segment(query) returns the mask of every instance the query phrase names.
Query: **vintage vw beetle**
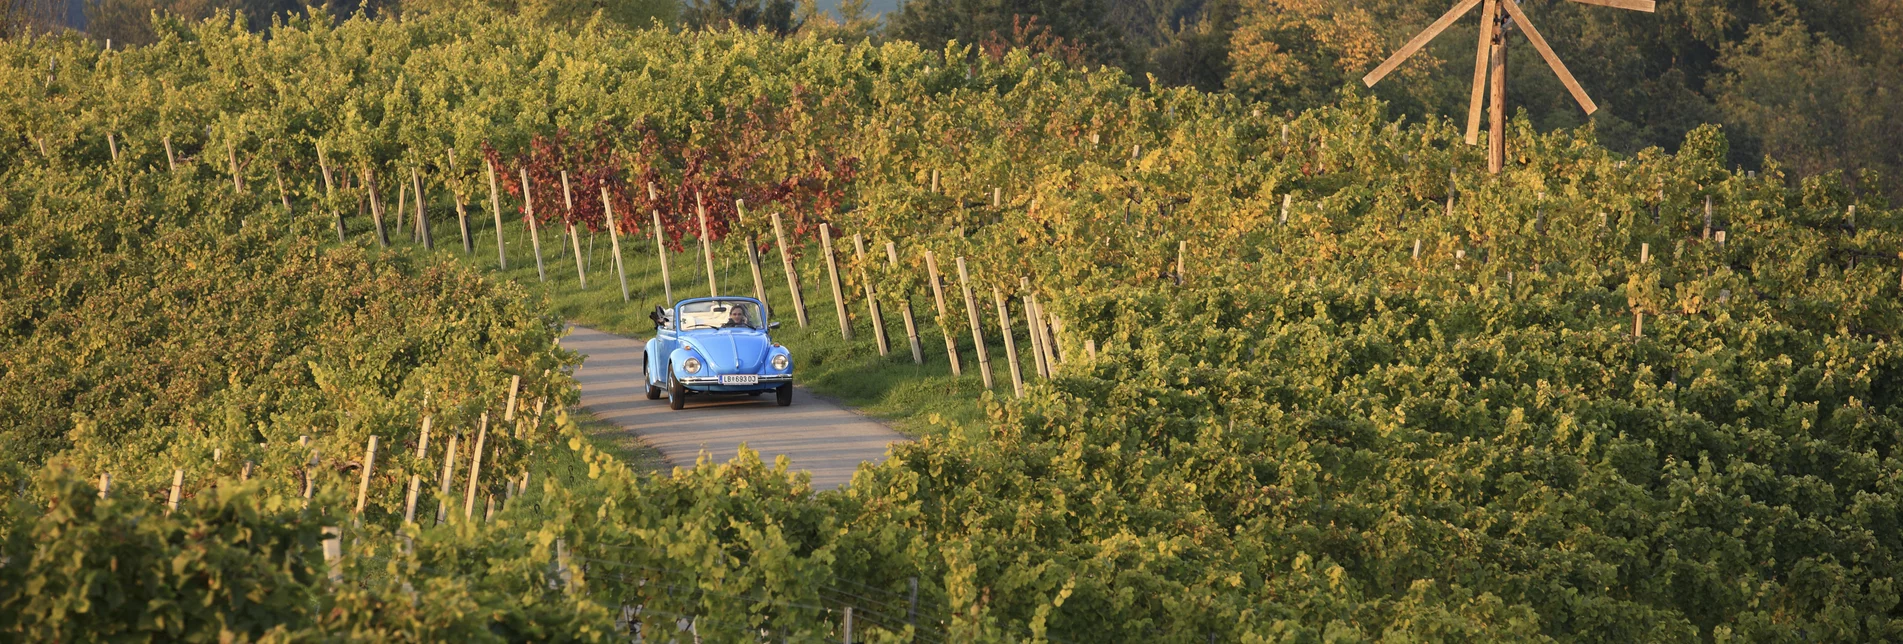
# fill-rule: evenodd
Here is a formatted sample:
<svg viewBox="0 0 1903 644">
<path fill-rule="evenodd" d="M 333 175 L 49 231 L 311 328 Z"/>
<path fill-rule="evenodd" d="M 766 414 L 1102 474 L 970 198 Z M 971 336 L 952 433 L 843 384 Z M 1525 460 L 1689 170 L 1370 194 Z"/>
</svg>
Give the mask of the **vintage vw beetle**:
<svg viewBox="0 0 1903 644">
<path fill-rule="evenodd" d="M 771 340 L 769 330 L 779 327 L 777 322 L 767 323 L 766 306 L 754 298 L 732 296 L 684 299 L 676 303 L 671 309 L 657 306 L 650 316 L 656 327 L 656 336 L 647 342 L 645 363 L 647 396 L 651 401 L 667 395 L 671 409 L 683 409 L 688 395 L 708 393 L 759 395 L 771 390 L 776 393 L 778 405 L 787 407 L 792 401 L 792 362 L 789 350 Z"/>
</svg>

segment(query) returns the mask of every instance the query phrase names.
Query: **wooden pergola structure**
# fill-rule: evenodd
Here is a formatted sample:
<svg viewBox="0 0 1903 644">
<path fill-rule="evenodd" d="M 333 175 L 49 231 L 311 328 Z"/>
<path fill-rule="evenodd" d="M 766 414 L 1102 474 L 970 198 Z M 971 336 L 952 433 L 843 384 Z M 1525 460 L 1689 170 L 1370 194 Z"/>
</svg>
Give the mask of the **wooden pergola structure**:
<svg viewBox="0 0 1903 644">
<path fill-rule="evenodd" d="M 1458 4 L 1409 41 L 1362 79 L 1365 86 L 1372 87 L 1460 18 L 1483 3 L 1465 139 L 1469 145 L 1477 145 L 1483 100 L 1489 108 L 1489 173 L 1497 174 L 1504 168 L 1505 160 L 1506 37 L 1510 27 L 1522 31 L 1588 116 L 1599 109 L 1522 10 L 1517 0 L 1462 0 Z M 1655 0 L 1569 0 L 1576 3 L 1647 12 L 1654 12 Z"/>
</svg>

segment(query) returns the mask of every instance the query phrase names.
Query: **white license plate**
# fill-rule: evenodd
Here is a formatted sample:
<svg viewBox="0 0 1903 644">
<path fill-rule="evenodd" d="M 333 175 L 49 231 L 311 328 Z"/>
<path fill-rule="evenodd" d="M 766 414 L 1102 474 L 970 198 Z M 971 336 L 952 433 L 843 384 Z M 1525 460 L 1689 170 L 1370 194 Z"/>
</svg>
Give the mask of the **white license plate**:
<svg viewBox="0 0 1903 644">
<path fill-rule="evenodd" d="M 726 385 L 754 385 L 759 383 L 758 375 L 748 374 L 743 375 L 725 375 L 721 376 L 721 384 Z"/>
</svg>

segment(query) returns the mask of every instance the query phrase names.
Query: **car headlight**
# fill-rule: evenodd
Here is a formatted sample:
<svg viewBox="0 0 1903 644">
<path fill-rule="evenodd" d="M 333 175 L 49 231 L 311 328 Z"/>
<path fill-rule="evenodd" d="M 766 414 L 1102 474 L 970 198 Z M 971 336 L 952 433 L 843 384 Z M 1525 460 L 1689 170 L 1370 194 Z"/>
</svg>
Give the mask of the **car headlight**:
<svg viewBox="0 0 1903 644">
<path fill-rule="evenodd" d="M 696 358 L 692 358 L 690 357 L 685 360 L 683 364 L 685 371 L 690 374 L 698 373 L 701 370 L 702 366 L 701 362 Z"/>
<path fill-rule="evenodd" d="M 788 369 L 790 365 L 790 358 L 785 354 L 777 354 L 772 359 L 772 364 L 775 369 L 783 371 Z"/>
</svg>

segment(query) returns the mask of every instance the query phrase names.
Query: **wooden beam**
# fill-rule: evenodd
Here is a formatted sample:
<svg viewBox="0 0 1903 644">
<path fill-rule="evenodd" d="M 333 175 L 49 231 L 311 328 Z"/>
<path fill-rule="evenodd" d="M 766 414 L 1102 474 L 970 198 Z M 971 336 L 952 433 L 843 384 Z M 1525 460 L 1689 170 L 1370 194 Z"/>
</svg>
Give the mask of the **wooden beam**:
<svg viewBox="0 0 1903 644">
<path fill-rule="evenodd" d="M 1478 41 L 1465 140 L 1468 145 L 1477 145 L 1479 129 L 1483 115 L 1483 105 L 1486 93 L 1486 83 L 1490 52 L 1498 8 L 1497 0 L 1486 0 L 1478 32 Z"/>
<path fill-rule="evenodd" d="M 1462 0 L 1461 2 L 1409 41 L 1399 50 L 1362 79 L 1365 86 L 1371 87 L 1383 78 L 1463 15 L 1479 4 L 1482 0 Z"/>
<path fill-rule="evenodd" d="M 1570 0 L 1577 3 L 1646 12 L 1655 12 L 1655 0 Z"/>
<path fill-rule="evenodd" d="M 1498 0 L 1522 29 L 1530 43 L 1536 48 L 1557 76 L 1588 115 L 1595 113 L 1598 107 L 1587 94 L 1520 8 L 1515 0 Z"/>
</svg>

